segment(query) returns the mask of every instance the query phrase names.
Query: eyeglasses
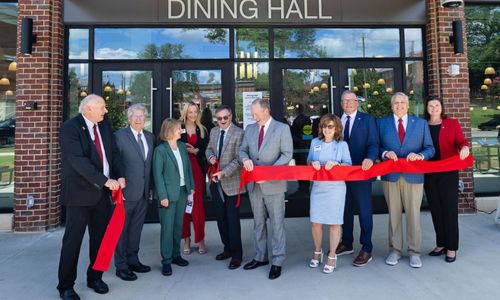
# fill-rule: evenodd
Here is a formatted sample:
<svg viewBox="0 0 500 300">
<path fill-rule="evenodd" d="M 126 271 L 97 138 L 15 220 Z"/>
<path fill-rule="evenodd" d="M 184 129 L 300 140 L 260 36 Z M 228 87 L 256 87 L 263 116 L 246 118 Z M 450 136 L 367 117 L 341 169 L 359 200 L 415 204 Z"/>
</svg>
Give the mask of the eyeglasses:
<svg viewBox="0 0 500 300">
<path fill-rule="evenodd" d="M 343 99 L 342 102 L 347 103 L 353 103 L 359 101 L 356 99 Z"/>
<path fill-rule="evenodd" d="M 223 121 L 221 120 L 227 121 L 229 119 L 231 115 L 225 115 L 227 116 L 217 117 L 215 118 L 219 121 Z"/>
<path fill-rule="evenodd" d="M 335 126 L 330 124 L 331 125 L 322 125 L 323 130 L 324 129 L 326 128 L 330 129 L 330 130 L 335 128 Z"/>
<path fill-rule="evenodd" d="M 132 115 L 131 118 L 137 120 L 144 120 L 146 117 L 147 116 L 141 115 Z"/>
</svg>

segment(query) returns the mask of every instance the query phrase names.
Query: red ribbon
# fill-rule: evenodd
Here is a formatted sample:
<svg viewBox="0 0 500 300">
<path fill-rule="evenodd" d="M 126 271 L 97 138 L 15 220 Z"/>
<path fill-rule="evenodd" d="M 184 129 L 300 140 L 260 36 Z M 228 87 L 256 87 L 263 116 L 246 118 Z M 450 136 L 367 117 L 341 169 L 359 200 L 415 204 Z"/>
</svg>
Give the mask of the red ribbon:
<svg viewBox="0 0 500 300">
<path fill-rule="evenodd" d="M 123 198 L 122 189 L 120 188 L 117 190 L 112 190 L 112 200 L 116 205 L 113 213 L 108 225 L 97 255 L 96 260 L 92 268 L 95 270 L 105 272 L 107 271 L 111 262 L 115 249 L 120 237 L 125 221 L 125 211 L 123 202 Z"/>
<path fill-rule="evenodd" d="M 470 155 L 462 161 L 457 154 L 454 156 L 443 160 L 435 161 L 418 161 L 410 162 L 403 158 L 398 159 L 398 161 L 388 160 L 375 164 L 368 171 L 363 171 L 360 166 L 336 166 L 328 171 L 323 167 L 317 171 L 311 166 L 254 166 L 254 168 L 250 173 L 243 167 L 240 183 L 240 192 L 245 184 L 250 182 L 274 180 L 298 180 L 321 181 L 348 181 L 367 180 L 375 177 L 397 172 L 412 173 L 424 173 L 445 172 L 463 169 L 473 166 L 473 156 Z M 238 194 L 238 199 L 236 207 L 238 207 L 240 202 L 240 194 Z"/>
<path fill-rule="evenodd" d="M 207 171 L 207 175 L 210 181 L 212 178 L 212 176 L 220 171 L 220 164 L 218 160 L 216 160 L 215 163 L 209 166 Z"/>
</svg>

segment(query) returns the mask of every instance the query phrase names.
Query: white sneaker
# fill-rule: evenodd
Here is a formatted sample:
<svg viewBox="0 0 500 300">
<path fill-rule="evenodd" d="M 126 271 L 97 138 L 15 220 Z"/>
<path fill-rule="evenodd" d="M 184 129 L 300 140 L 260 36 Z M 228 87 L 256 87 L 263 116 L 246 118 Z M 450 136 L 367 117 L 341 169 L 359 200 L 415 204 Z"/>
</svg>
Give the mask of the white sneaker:
<svg viewBox="0 0 500 300">
<path fill-rule="evenodd" d="M 395 252 L 390 252 L 385 261 L 386 263 L 387 264 L 392 266 L 396 265 L 401 257 L 400 255 Z"/>
<path fill-rule="evenodd" d="M 410 255 L 410 263 L 409 263 L 411 267 L 416 268 L 420 268 L 422 267 L 422 263 L 420 257 L 421 256 L 414 255 Z"/>
</svg>

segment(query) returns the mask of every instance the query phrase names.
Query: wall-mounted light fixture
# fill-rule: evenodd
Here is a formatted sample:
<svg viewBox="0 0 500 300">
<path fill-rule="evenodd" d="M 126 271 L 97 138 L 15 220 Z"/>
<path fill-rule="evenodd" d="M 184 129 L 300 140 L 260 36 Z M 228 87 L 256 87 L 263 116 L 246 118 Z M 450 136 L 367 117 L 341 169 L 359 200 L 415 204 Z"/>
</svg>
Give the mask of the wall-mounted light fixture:
<svg viewBox="0 0 500 300">
<path fill-rule="evenodd" d="M 452 36 L 450 36 L 450 43 L 453 44 L 454 48 L 454 53 L 457 54 L 464 54 L 463 35 L 462 22 L 459 20 L 457 20 L 452 22 Z"/>
<path fill-rule="evenodd" d="M 29 18 L 24 18 L 22 19 L 21 28 L 21 54 L 25 54 L 30 55 L 32 54 L 32 49 L 33 43 L 36 43 L 37 39 L 37 38 L 36 34 L 33 34 L 33 19 Z"/>
</svg>

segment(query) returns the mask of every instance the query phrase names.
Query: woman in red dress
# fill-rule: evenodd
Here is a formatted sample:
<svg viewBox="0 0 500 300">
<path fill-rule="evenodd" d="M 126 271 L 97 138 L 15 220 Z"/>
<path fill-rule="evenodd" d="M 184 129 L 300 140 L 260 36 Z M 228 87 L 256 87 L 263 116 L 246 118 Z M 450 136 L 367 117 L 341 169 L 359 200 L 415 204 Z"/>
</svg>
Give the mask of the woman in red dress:
<svg viewBox="0 0 500 300">
<path fill-rule="evenodd" d="M 203 203 L 205 192 L 205 177 L 207 165 L 205 157 L 205 152 L 208 142 L 208 134 L 206 128 L 200 123 L 200 111 L 198 106 L 192 102 L 187 102 L 183 107 L 180 119 L 183 124 L 184 128 L 181 140 L 186 143 L 187 150 L 189 154 L 189 158 L 191 163 L 195 186 L 193 201 L 193 206 L 191 214 L 185 213 L 184 218 L 182 234 L 182 238 L 184 241 L 183 253 L 187 255 L 191 253 L 191 229 L 190 222 L 193 221 L 194 235 L 194 242 L 198 244 L 198 252 L 205 255 L 206 251 L 204 240 L 205 234 L 205 212 Z"/>
</svg>

